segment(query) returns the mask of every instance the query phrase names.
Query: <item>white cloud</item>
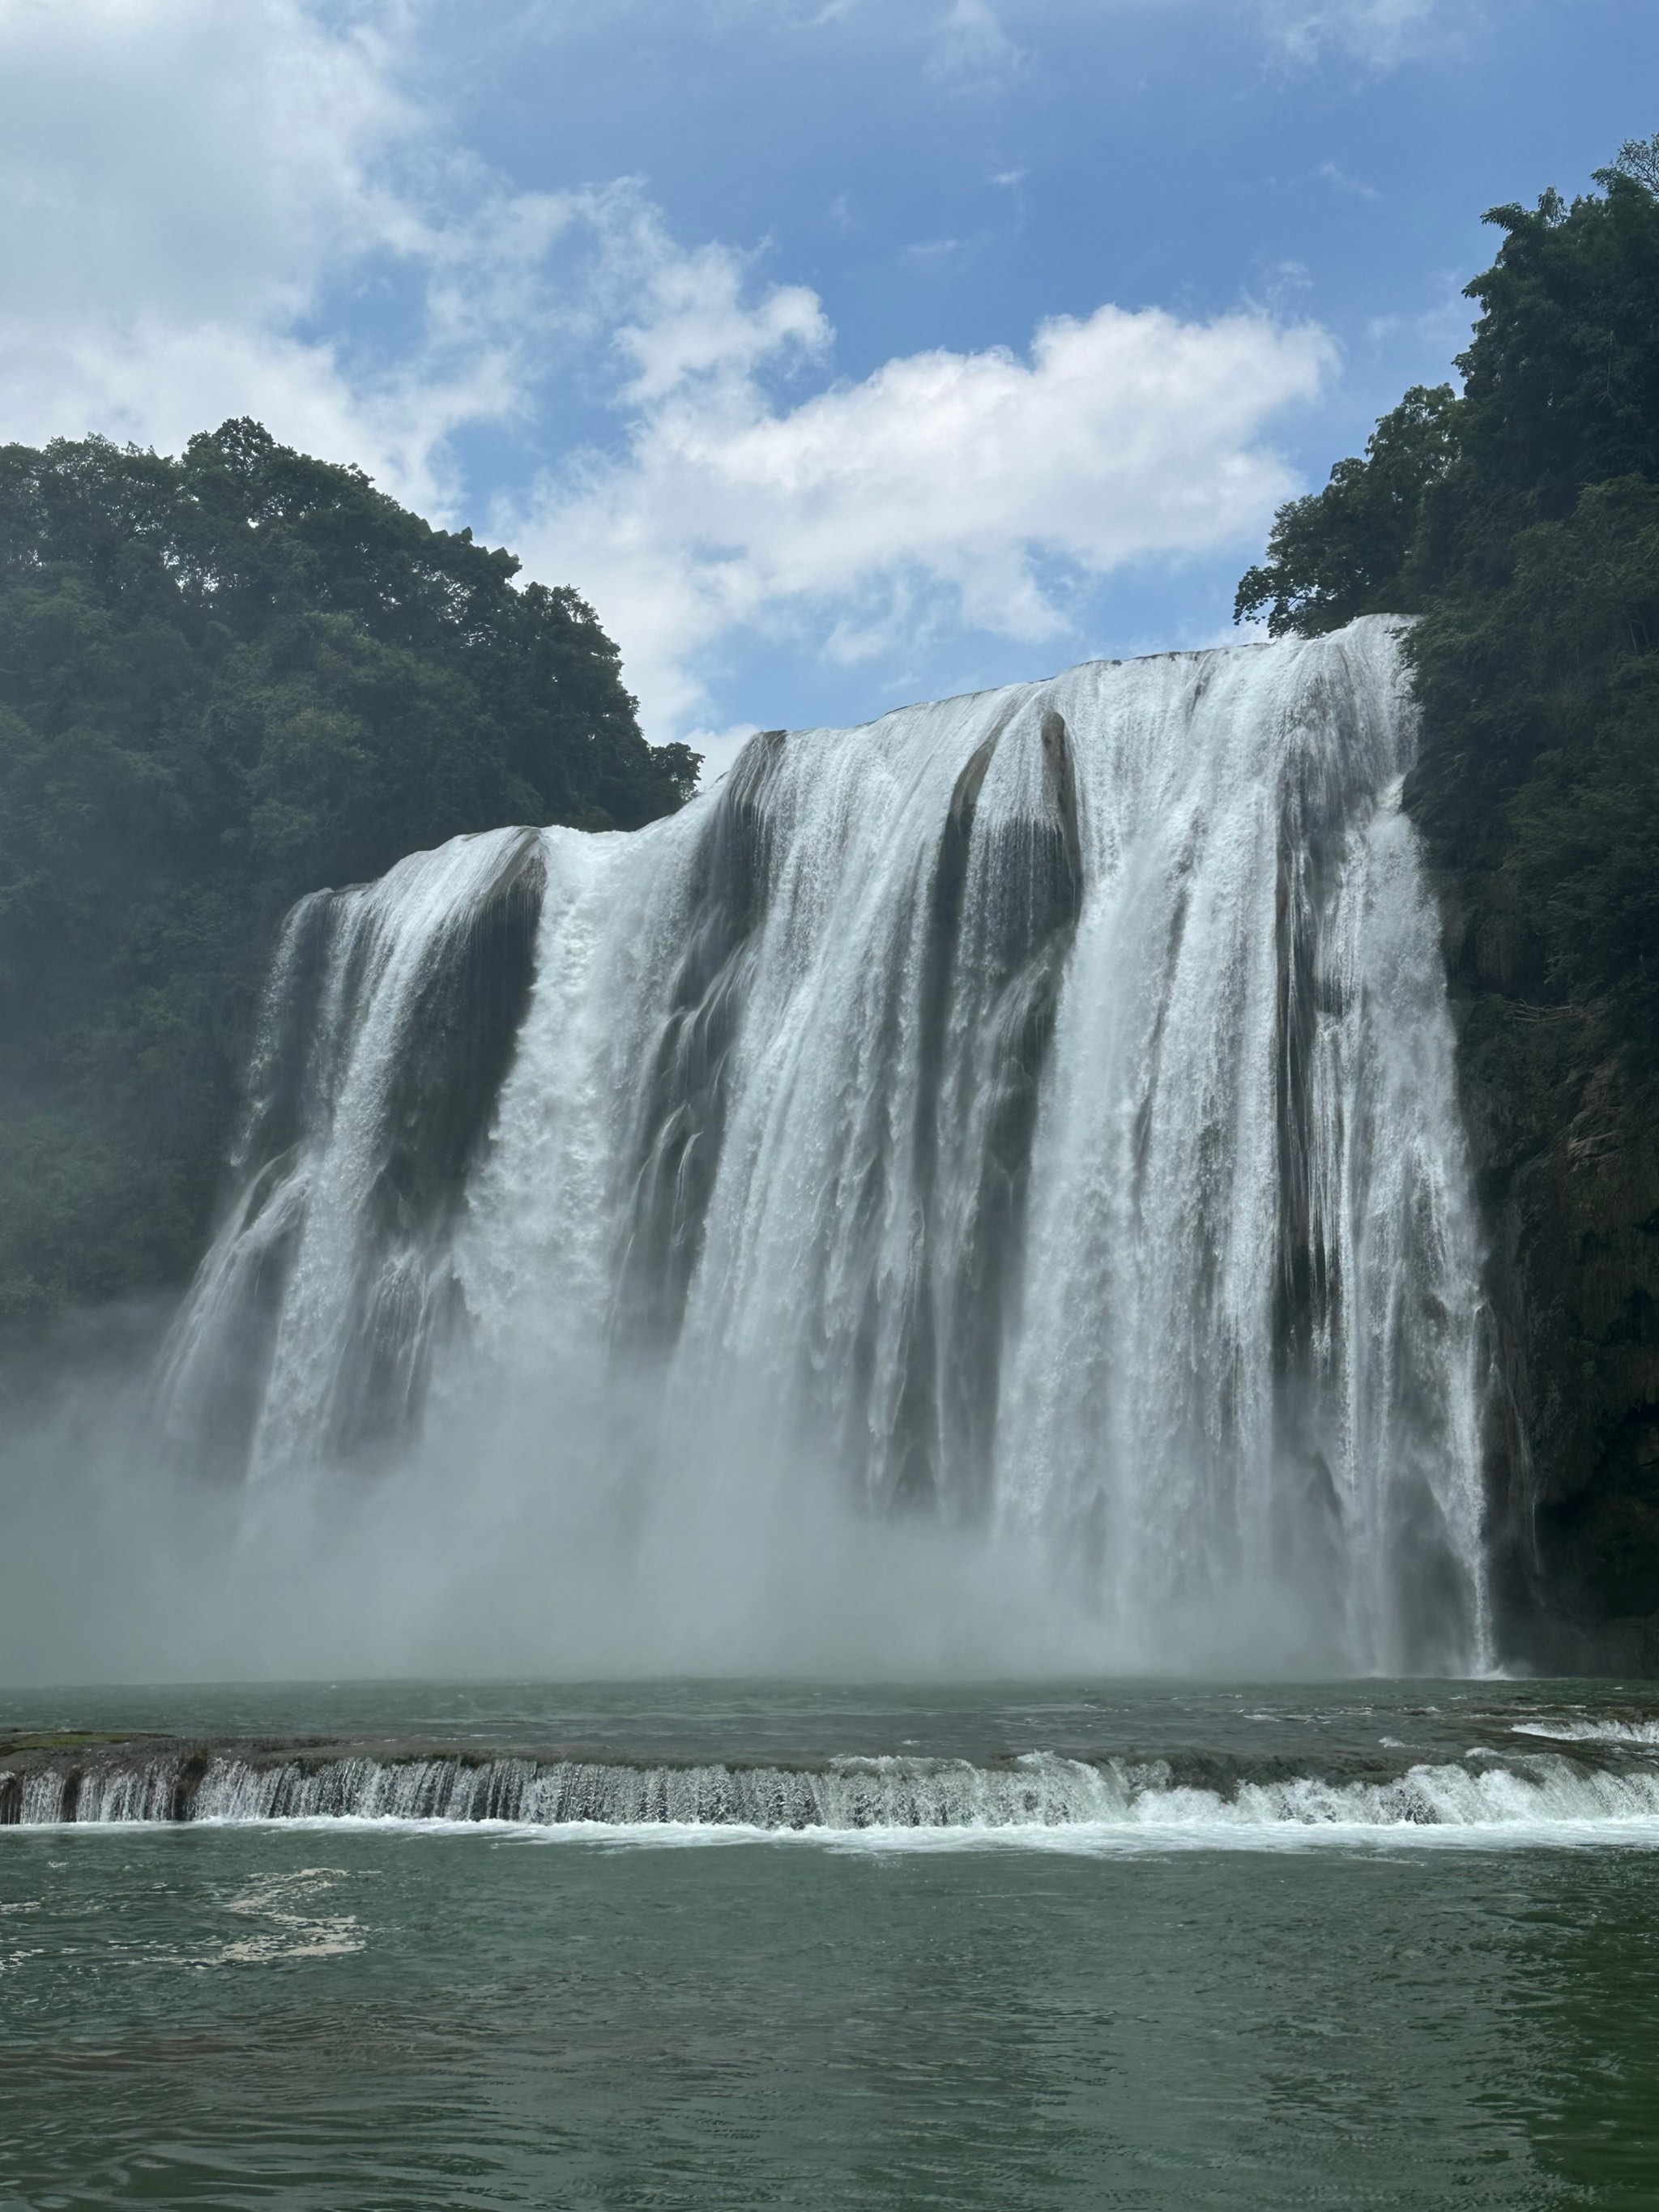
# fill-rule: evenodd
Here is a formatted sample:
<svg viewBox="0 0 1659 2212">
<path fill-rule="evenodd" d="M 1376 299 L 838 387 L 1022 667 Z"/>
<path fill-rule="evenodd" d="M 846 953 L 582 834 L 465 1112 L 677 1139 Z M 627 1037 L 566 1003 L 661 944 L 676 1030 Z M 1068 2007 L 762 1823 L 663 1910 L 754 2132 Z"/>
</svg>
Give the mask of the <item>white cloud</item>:
<svg viewBox="0 0 1659 2212">
<path fill-rule="evenodd" d="M 447 487 L 443 442 L 460 424 L 521 411 L 543 301 L 541 269 L 575 211 L 556 196 L 507 193 L 443 146 L 431 118 L 398 88 L 399 41 L 408 26 L 394 0 L 331 26 L 294 0 L 0 0 L 0 185 L 9 214 L 0 249 L 0 435 L 32 441 L 93 428 L 168 448 L 228 414 L 258 413 L 281 436 L 331 457 L 356 459 L 403 496 L 441 506 Z M 410 295 L 405 340 L 394 356 L 374 358 L 319 321 L 356 288 Z"/>
<path fill-rule="evenodd" d="M 641 267 L 641 317 L 619 327 L 615 342 L 632 367 L 623 396 L 647 406 L 664 401 L 696 379 L 711 380 L 703 389 L 743 392 L 762 363 L 821 355 L 831 336 L 817 295 L 803 286 L 775 286 L 755 308 L 743 301 L 744 264 L 739 255 L 714 245 L 680 254 L 672 248 L 653 211 L 642 206 L 632 210 L 626 240 L 612 236 L 607 258 L 614 271 L 624 260 Z M 608 210 L 592 202 L 595 219 L 603 225 Z"/>
<path fill-rule="evenodd" d="M 714 720 L 719 656 L 759 635 L 837 662 L 901 661 L 950 626 L 1066 651 L 1079 593 L 1124 564 L 1195 556 L 1252 539 L 1296 481 L 1267 438 L 1275 411 L 1314 395 L 1334 361 L 1329 337 L 1284 307 L 1198 322 L 1111 307 L 1042 325 L 1026 352 L 929 350 L 892 360 L 859 382 L 832 381 L 832 332 L 817 295 L 799 284 L 758 284 L 755 259 L 718 244 L 682 248 L 635 184 L 561 193 L 514 192 L 454 147 L 443 119 L 407 90 L 420 22 L 405 0 L 370 0 L 326 14 L 301 0 L 0 0 L 0 186 L 12 216 L 0 241 L 0 437 L 34 441 L 94 428 L 174 451 L 192 431 L 247 412 L 305 450 L 360 462 L 393 493 L 440 519 L 462 520 L 455 439 L 483 422 L 546 436 L 556 377 L 578 368 L 583 396 L 615 401 L 615 438 L 568 459 L 494 519 L 536 575 L 578 581 L 613 634 L 659 739 Z M 1016 59 L 1012 41 L 984 0 L 938 0 L 915 23 L 939 33 L 963 82 Z"/>
<path fill-rule="evenodd" d="M 1079 584 L 1135 561 L 1186 557 L 1250 539 L 1296 482 L 1262 434 L 1275 410 L 1314 397 L 1334 362 L 1333 342 L 1319 328 L 1244 313 L 1194 324 L 1157 310 L 1101 310 L 1042 325 L 1028 353 L 929 351 L 891 361 L 860 383 L 834 383 L 789 404 L 771 388 L 770 368 L 821 351 L 828 336 L 816 301 L 793 287 L 741 307 L 742 263 L 718 248 L 678 258 L 665 232 L 637 229 L 631 248 L 656 257 L 637 282 L 663 317 L 621 333 L 629 368 L 631 416 L 624 453 L 589 453 L 550 477 L 530 503 L 498 519 L 536 571 L 579 575 L 617 636 L 653 737 L 680 733 L 708 712 L 710 659 L 742 633 L 760 631 L 846 662 L 903 651 L 944 623 L 1031 641 L 1068 639 L 1068 598 Z"/>
</svg>

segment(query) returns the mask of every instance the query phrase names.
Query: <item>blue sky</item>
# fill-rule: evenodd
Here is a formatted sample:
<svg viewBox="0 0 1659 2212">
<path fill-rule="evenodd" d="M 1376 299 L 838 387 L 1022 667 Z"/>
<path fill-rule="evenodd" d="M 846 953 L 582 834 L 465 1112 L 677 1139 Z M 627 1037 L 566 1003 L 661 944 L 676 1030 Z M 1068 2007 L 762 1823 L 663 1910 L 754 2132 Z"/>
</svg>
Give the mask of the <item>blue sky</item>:
<svg viewBox="0 0 1659 2212">
<path fill-rule="evenodd" d="M 1042 674 L 1079 659 L 1211 641 L 1279 499 L 1318 483 L 1409 382 L 1445 378 L 1468 325 L 1460 288 L 1491 256 L 1481 210 L 1553 185 L 1579 190 L 1625 138 L 1659 130 L 1659 9 L 1645 0 L 0 0 L 0 435 L 33 440 L 94 428 L 167 449 L 229 414 L 256 413 L 285 440 L 362 465 L 398 497 L 522 553 L 529 573 L 580 587 L 617 639 L 650 736 L 691 738 L 718 767 L 750 726 L 860 720 L 903 700 Z"/>
</svg>

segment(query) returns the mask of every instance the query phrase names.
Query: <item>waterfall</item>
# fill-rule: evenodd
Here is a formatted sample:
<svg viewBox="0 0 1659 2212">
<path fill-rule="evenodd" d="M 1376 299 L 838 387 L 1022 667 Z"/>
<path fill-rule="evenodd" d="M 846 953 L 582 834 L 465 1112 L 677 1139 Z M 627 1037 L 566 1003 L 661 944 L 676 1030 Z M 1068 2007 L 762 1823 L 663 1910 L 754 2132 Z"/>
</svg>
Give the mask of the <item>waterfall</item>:
<svg viewBox="0 0 1659 2212">
<path fill-rule="evenodd" d="M 641 833 L 496 831 L 405 860 L 379 884 L 302 901 L 283 931 L 253 1062 L 239 1191 L 173 1335 L 162 1381 L 174 1437 L 264 1491 L 317 1468 L 393 1462 L 442 1412 L 535 1383 L 556 1419 L 606 1424 L 619 1498 L 693 1487 L 737 1461 L 844 1501 L 868 1522 L 967 1532 L 990 1553 L 1041 1557 L 1057 1597 L 1100 1621 L 1103 1664 L 1164 1667 L 1267 1648 L 1352 1669 L 1464 1671 L 1489 1658 L 1481 1547 L 1480 1257 L 1436 919 L 1400 793 L 1414 738 L 1395 626 L 1374 618 L 1330 637 L 1079 667 L 1056 679 L 899 711 L 859 730 L 762 733 L 711 793 Z"/>
</svg>

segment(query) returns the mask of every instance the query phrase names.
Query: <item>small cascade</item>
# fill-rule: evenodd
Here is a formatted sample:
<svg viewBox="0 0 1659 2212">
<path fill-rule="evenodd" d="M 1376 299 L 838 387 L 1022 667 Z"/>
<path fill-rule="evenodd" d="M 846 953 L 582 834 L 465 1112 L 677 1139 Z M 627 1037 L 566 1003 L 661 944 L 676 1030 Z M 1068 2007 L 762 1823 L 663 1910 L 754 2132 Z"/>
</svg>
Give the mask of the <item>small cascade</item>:
<svg viewBox="0 0 1659 2212">
<path fill-rule="evenodd" d="M 137 1763 L 0 1774 L 0 1825 L 360 1820 L 411 1823 L 812 1832 L 1063 1830 L 1225 1832 L 1348 1828 L 1481 1830 L 1547 1823 L 1659 1823 L 1659 1771 L 1650 1766 L 1592 1767 L 1555 1751 L 1524 1754 L 1472 1753 L 1460 1763 L 1410 1765 L 1387 1778 L 1324 1774 L 1194 1780 L 1172 1759 L 1085 1761 L 1039 1752 L 992 1767 L 952 1759 L 847 1757 L 821 1768 L 713 1765 L 676 1766 L 447 1757 L 256 1759 L 232 1753 L 167 1755 Z"/>
<path fill-rule="evenodd" d="M 902 710 L 860 730 L 761 734 L 712 793 L 633 836 L 501 830 L 404 861 L 380 884 L 302 902 L 284 930 L 254 1069 L 240 1191 L 173 1334 L 163 1395 L 180 1446 L 258 1480 L 406 1453 L 433 1419 L 535 1392 L 540 1422 L 613 1440 L 617 1492 L 696 1517 L 708 1469 L 753 1466 L 872 1520 L 929 1521 L 1046 1560 L 1054 1588 L 1098 1622 L 1103 1666 L 1272 1663 L 1394 1672 L 1479 1668 L 1491 1652 L 1482 1559 L 1480 1263 L 1435 915 L 1399 793 L 1415 743 L 1395 626 L 1371 619 L 1331 637 L 1079 668 L 1054 681 Z"/>
</svg>

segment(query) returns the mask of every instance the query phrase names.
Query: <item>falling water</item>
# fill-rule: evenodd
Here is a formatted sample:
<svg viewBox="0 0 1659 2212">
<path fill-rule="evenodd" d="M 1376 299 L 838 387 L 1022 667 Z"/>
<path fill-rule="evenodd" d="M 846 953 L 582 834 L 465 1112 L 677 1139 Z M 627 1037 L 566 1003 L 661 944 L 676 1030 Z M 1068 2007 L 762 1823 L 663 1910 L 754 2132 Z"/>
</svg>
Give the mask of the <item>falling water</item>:
<svg viewBox="0 0 1659 2212">
<path fill-rule="evenodd" d="M 1468 1669 L 1488 1656 L 1480 1552 L 1479 1260 L 1436 921 L 1400 793 L 1413 738 L 1395 629 L 1370 620 L 1331 638 L 1080 667 L 1054 681 L 903 710 L 859 730 L 760 734 L 711 794 L 632 836 L 500 830 L 407 860 L 377 884 L 303 901 L 285 927 L 256 1053 L 240 1192 L 174 1334 L 164 1380 L 173 1430 L 263 1487 L 305 1468 L 396 1458 L 439 1409 L 532 1382 L 610 1408 L 617 1492 L 709 1483 L 732 1460 L 848 1501 L 867 1522 L 969 1531 L 994 1555 L 1041 1557 L 1057 1597 L 1099 1621 L 1103 1662 L 1160 1667 L 1274 1647 L 1360 1669 Z"/>
</svg>

